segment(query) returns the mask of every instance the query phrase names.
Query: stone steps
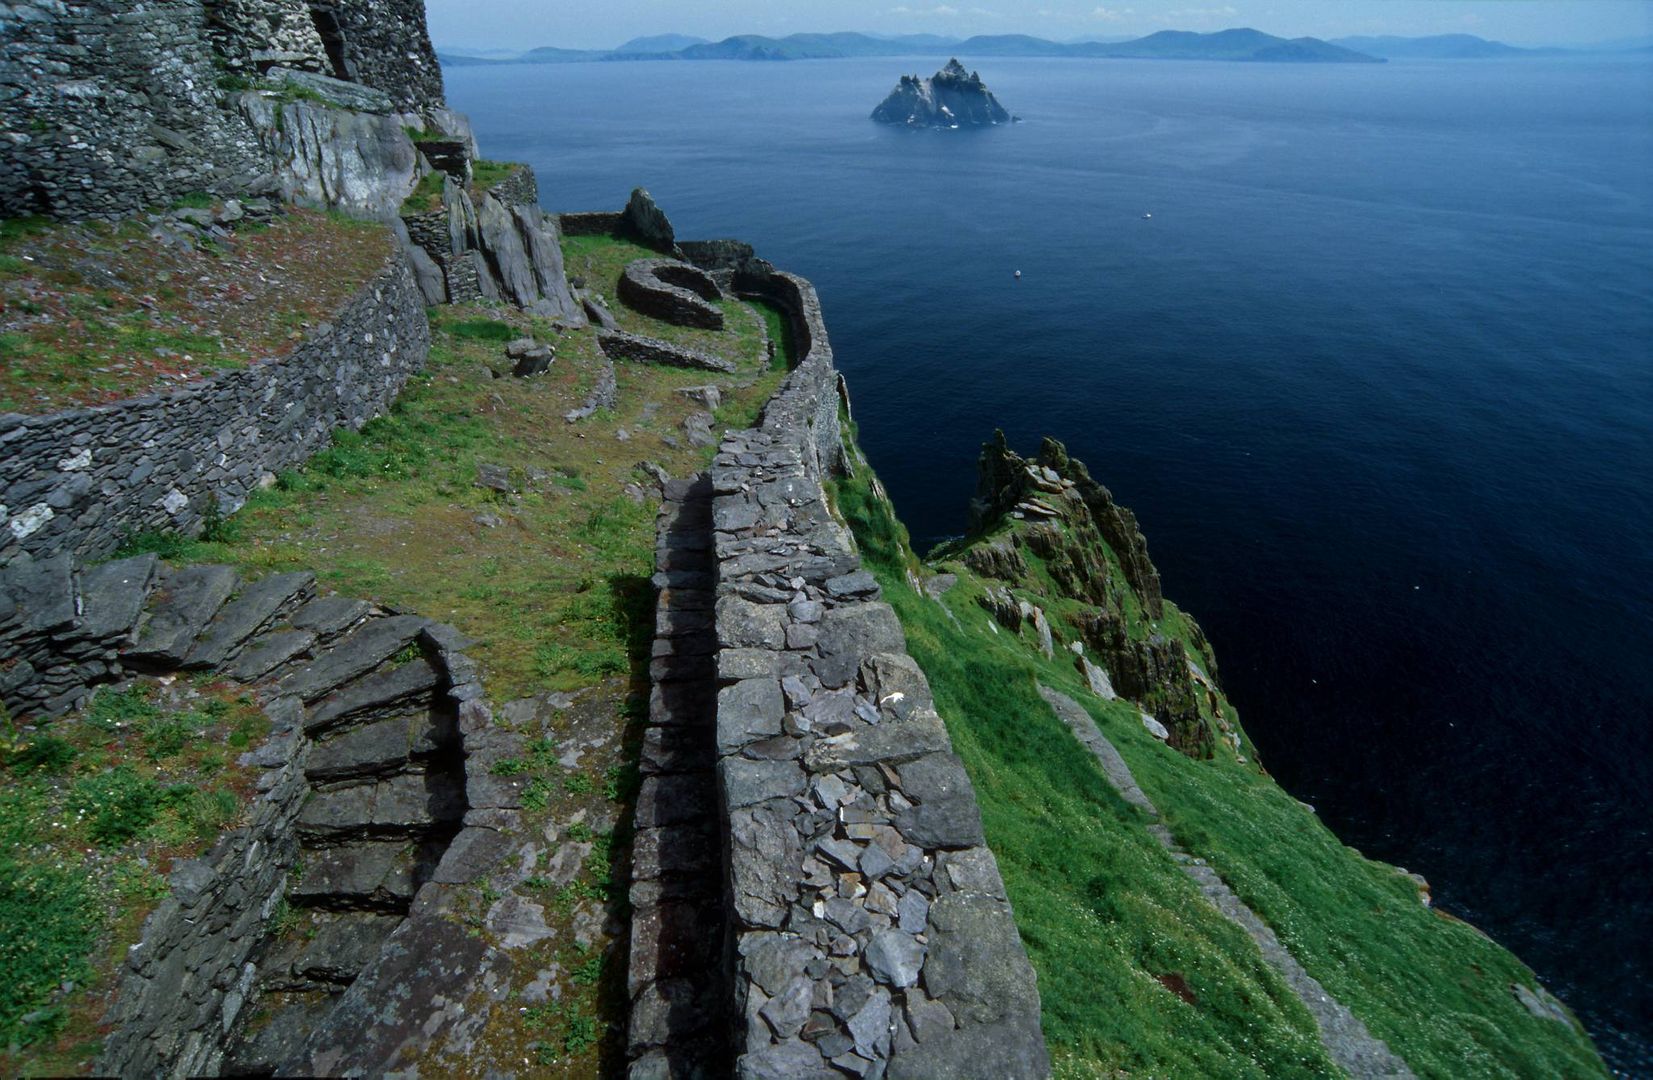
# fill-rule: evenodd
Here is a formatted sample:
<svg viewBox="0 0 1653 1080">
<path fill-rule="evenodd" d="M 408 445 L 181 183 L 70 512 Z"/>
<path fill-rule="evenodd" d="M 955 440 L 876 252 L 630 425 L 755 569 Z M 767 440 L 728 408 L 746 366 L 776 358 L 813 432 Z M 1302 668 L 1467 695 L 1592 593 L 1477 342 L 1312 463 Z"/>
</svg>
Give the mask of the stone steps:
<svg viewBox="0 0 1653 1080">
<path fill-rule="evenodd" d="M 643 735 L 640 765 L 644 778 L 636 803 L 631 891 L 632 919 L 627 991 L 632 1004 L 629 1043 L 632 1077 L 665 1078 L 727 1075 L 731 1067 L 728 1044 L 730 991 L 725 970 L 722 843 L 716 824 L 715 725 L 717 686 L 710 481 L 705 475 L 668 483 L 657 523 L 656 584 L 658 592 L 649 720 Z"/>
</svg>

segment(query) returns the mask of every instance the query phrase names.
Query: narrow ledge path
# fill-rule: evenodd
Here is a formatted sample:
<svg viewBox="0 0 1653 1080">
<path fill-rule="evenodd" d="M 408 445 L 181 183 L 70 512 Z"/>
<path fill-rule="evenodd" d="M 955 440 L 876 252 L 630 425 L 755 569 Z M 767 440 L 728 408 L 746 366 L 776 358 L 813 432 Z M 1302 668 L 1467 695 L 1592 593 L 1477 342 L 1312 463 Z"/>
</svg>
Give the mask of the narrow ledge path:
<svg viewBox="0 0 1653 1080">
<path fill-rule="evenodd" d="M 1382 1041 L 1371 1034 L 1362 1022 L 1308 973 L 1261 918 L 1252 911 L 1205 861 L 1184 850 L 1160 819 L 1158 809 L 1136 783 L 1125 761 L 1085 709 L 1067 695 L 1040 685 L 1040 694 L 1079 741 L 1096 756 L 1105 776 L 1124 799 L 1155 818 L 1147 829 L 1174 858 L 1207 899 L 1225 917 L 1245 931 L 1314 1018 L 1321 1041 L 1331 1059 L 1354 1080 L 1414 1080 L 1414 1072 Z"/>
</svg>

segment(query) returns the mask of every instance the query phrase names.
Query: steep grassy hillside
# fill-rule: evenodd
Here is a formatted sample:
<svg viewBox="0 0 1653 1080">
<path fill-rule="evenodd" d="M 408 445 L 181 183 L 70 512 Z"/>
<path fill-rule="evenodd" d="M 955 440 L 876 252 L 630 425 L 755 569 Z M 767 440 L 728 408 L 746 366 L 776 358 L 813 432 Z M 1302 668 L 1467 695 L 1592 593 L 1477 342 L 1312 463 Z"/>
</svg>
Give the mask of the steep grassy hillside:
<svg viewBox="0 0 1653 1080">
<path fill-rule="evenodd" d="M 1209 862 L 1312 975 L 1423 1077 L 1600 1077 L 1606 1071 L 1576 1021 L 1537 1017 L 1516 999 L 1514 987 L 1538 989 L 1532 972 L 1478 930 L 1423 903 L 1416 881 L 1341 844 L 1308 809 L 1274 784 L 1248 751 L 1232 709 L 1210 679 L 1199 679 L 1182 752 L 1146 731 L 1139 703 L 1093 694 L 1068 643 L 1097 637 L 1081 630 L 1119 621 L 1118 654 L 1174 656 L 1216 673 L 1198 627 L 1168 603 L 1152 618 L 1153 597 L 1123 583 L 1133 552 L 1114 550 L 1088 523 L 990 505 L 1006 476 L 983 485 L 975 534 L 932 566 L 921 563 L 865 460 L 857 460 L 855 476 L 835 486 L 834 501 L 899 615 L 981 799 L 985 824 L 1040 979 L 1045 1028 L 1061 1076 L 1336 1076 L 1310 1017 L 1249 939 L 1206 902 L 1172 856 L 1150 838 L 1143 813 L 1125 802 L 1037 692 L 1041 683 L 1080 701 L 1124 758 L 1182 847 Z M 1053 637 L 1050 657 L 1040 648 L 1038 627 L 1007 613 L 1004 594 L 1042 606 Z M 1107 569 L 1080 594 L 1071 575 L 1050 571 L 1077 556 Z M 1004 471 L 1005 460 L 990 443 L 983 464 Z M 1164 707 L 1167 685 L 1152 685 L 1142 695 Z"/>
</svg>

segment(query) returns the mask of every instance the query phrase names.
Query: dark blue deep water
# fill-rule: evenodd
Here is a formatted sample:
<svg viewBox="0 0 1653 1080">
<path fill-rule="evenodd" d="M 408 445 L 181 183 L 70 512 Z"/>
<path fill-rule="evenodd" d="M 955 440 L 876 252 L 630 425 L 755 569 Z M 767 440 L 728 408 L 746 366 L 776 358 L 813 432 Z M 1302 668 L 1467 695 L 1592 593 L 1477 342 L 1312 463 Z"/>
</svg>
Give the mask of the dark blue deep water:
<svg viewBox="0 0 1653 1080">
<path fill-rule="evenodd" d="M 1170 597 L 1198 617 L 1215 644 L 1224 681 L 1268 767 L 1354 846 L 1427 875 L 1439 901 L 1511 946 L 1578 1010 L 1619 1069 L 1653 1075 L 1653 254 L 1653 62 L 1645 58 L 1334 66 L 990 60 L 981 72 L 1024 125 L 979 132 L 919 133 L 881 128 L 865 118 L 902 70 L 933 71 L 936 61 L 626 64 L 452 69 L 450 100 L 472 116 L 487 154 L 534 164 L 548 210 L 619 208 L 633 185 L 649 186 L 685 237 L 739 236 L 818 286 L 867 450 L 920 544 L 962 530 L 978 444 L 1000 426 L 1024 449 L 1048 432 L 1063 439 L 1141 520 Z"/>
</svg>

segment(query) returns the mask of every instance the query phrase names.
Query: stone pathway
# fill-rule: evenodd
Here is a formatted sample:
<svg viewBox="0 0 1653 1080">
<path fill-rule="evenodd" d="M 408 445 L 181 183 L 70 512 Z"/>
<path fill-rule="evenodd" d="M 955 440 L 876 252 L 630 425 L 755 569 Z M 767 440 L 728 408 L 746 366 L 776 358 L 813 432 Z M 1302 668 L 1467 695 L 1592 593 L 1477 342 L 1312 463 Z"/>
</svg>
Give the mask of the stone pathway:
<svg viewBox="0 0 1653 1080">
<path fill-rule="evenodd" d="M 1322 1043 L 1331 1059 L 1354 1080 L 1395 1080 L 1414 1077 L 1409 1067 L 1308 973 L 1279 940 L 1274 931 L 1255 914 L 1205 861 L 1190 854 L 1178 844 L 1168 827 L 1158 820 L 1158 810 L 1136 783 L 1121 755 L 1100 731 L 1090 714 L 1070 697 L 1041 685 L 1039 692 L 1077 739 L 1097 756 L 1105 775 L 1124 799 L 1157 819 L 1147 829 L 1182 867 L 1210 903 L 1251 937 L 1268 963 L 1278 971 L 1315 1020 Z"/>
<path fill-rule="evenodd" d="M 717 699 L 711 482 L 703 475 L 666 483 L 658 522 L 655 583 L 659 590 L 649 719 L 641 754 L 642 783 L 636 807 L 631 900 L 633 910 L 627 988 L 632 1004 L 628 1045 L 631 1078 L 653 1080 L 729 1075 L 730 991 L 725 975 L 723 870 L 713 753 Z"/>
</svg>

